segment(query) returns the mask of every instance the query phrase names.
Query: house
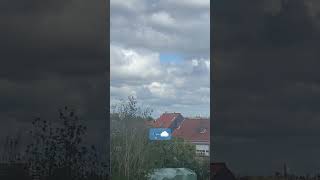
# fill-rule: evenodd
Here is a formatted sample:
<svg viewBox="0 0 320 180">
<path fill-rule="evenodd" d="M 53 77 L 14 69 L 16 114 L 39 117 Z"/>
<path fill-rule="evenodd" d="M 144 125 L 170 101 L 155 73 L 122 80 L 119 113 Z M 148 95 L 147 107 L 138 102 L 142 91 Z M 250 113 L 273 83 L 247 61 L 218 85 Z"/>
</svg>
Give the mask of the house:
<svg viewBox="0 0 320 180">
<path fill-rule="evenodd" d="M 171 128 L 172 130 L 173 131 L 180 126 L 180 125 L 184 119 L 184 117 L 179 113 L 163 113 L 159 118 L 155 120 L 148 124 L 156 128 Z"/>
<path fill-rule="evenodd" d="M 148 121 L 144 123 L 148 126 L 155 128 L 171 128 L 173 133 L 172 134 L 173 137 L 181 138 L 193 144 L 195 144 L 196 148 L 196 154 L 202 157 L 209 157 L 210 153 L 210 122 L 209 118 L 193 117 L 195 118 L 185 118 L 179 113 L 164 113 L 157 119 L 153 121 Z"/>
<path fill-rule="evenodd" d="M 192 143 L 196 145 L 196 151 L 197 155 L 202 156 L 209 156 L 210 154 L 210 120 L 207 118 L 185 118 L 183 122 L 179 124 L 181 125 L 175 129 L 172 135 L 174 137 L 183 138 L 183 139 Z"/>
</svg>

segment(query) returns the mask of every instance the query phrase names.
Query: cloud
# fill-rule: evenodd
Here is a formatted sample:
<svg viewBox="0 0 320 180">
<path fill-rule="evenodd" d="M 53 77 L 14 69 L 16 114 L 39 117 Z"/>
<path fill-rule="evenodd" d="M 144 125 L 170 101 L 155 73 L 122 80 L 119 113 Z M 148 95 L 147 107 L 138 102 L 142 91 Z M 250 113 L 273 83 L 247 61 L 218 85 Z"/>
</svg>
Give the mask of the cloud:
<svg viewBox="0 0 320 180">
<path fill-rule="evenodd" d="M 117 87 L 111 86 L 110 89 L 110 94 L 112 94 L 112 96 L 119 97 L 123 97 L 125 95 L 129 95 L 136 96 L 137 93 L 136 92 L 132 87 L 125 86 Z"/>
<path fill-rule="evenodd" d="M 112 6 L 111 11 L 116 11 L 120 9 L 123 13 L 123 11 L 128 11 L 137 13 L 137 12 L 145 9 L 146 3 L 146 2 L 139 0 L 131 0 L 125 1 L 127 0 L 111 0 L 110 2 L 111 8 Z"/>
<path fill-rule="evenodd" d="M 208 0 L 192 0 L 178 1 L 164 0 L 158 2 L 159 6 L 166 9 L 170 9 L 170 10 L 175 8 L 180 13 L 184 11 L 192 11 L 196 13 L 209 11 L 210 5 L 210 1 Z M 190 15 L 193 13 L 191 12 L 188 14 Z"/>
<path fill-rule="evenodd" d="M 112 103 L 116 103 L 120 99 L 125 99 L 128 95 L 135 95 L 142 104 L 146 104 L 157 110 L 153 116 L 158 116 L 165 111 L 173 111 L 185 113 L 186 115 L 190 115 L 197 113 L 208 115 L 210 98 L 209 87 L 209 74 L 210 70 L 208 66 L 209 59 L 196 59 L 184 60 L 178 63 L 162 63 L 159 56 L 160 52 L 154 52 L 149 50 L 141 49 L 127 48 L 117 45 L 111 44 L 111 95 Z M 197 105 L 197 109 L 193 107 Z"/>
<path fill-rule="evenodd" d="M 154 51 L 146 48 L 136 47 L 130 47 L 123 43 L 111 43 L 110 47 L 111 73 L 111 98 L 112 104 L 119 102 L 119 99 L 124 99 L 130 95 L 136 96 L 141 103 L 152 107 L 155 111 L 154 116 L 155 117 L 166 111 L 172 111 L 181 112 L 187 115 L 197 114 L 199 113 L 207 116 L 209 111 L 209 101 L 210 97 L 209 88 L 209 84 L 210 60 L 201 57 L 197 58 L 184 59 L 178 62 L 173 61 L 168 63 L 160 61 L 160 56 L 162 52 Z"/>
<path fill-rule="evenodd" d="M 111 26 L 111 42 L 125 45 L 129 47 L 142 48 L 148 47 L 148 49 L 158 52 L 176 52 L 191 57 L 197 57 L 201 56 L 204 58 L 209 58 L 209 24 L 210 20 L 209 13 L 209 0 L 205 0 L 200 2 L 191 1 L 180 3 L 169 1 L 156 1 L 140 0 L 134 3 L 138 10 L 133 13 L 129 8 L 123 8 L 119 10 L 118 2 L 111 2 Z"/>
<path fill-rule="evenodd" d="M 175 20 L 171 15 L 164 11 L 159 11 L 161 12 L 157 12 L 152 14 L 150 19 L 153 24 L 154 22 L 154 24 L 166 27 L 170 27 L 175 26 L 176 21 Z"/>
<path fill-rule="evenodd" d="M 148 89 L 152 94 L 161 98 L 174 98 L 175 96 L 175 91 L 173 87 L 170 87 L 170 85 L 164 84 L 162 84 L 158 82 L 153 82 L 145 87 L 147 88 L 148 88 Z"/>
<path fill-rule="evenodd" d="M 164 132 L 161 132 L 160 136 L 163 137 L 169 137 L 169 133 L 166 131 L 162 131 Z"/>
<path fill-rule="evenodd" d="M 112 66 L 111 71 L 111 75 L 112 79 L 119 78 L 125 78 L 123 79 L 129 78 L 136 79 L 155 78 L 161 76 L 161 70 L 158 69 L 159 66 L 160 68 L 159 53 L 145 52 L 144 53 L 136 51 L 132 49 L 125 49 L 111 44 L 110 51 L 110 65 Z"/>
</svg>

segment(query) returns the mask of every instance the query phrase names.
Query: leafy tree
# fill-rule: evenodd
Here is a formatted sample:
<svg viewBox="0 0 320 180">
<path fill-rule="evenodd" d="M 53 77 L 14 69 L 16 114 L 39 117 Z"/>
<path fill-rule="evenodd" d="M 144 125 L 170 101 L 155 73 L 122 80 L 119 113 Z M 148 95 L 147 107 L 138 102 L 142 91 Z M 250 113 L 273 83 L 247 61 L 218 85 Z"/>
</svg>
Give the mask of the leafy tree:
<svg viewBox="0 0 320 180">
<path fill-rule="evenodd" d="M 30 170 L 37 171 L 42 177 L 59 178 L 56 176 L 62 175 L 68 179 L 76 179 L 85 178 L 97 174 L 101 175 L 101 164 L 97 156 L 96 148 L 94 146 L 88 147 L 84 145 L 83 138 L 86 133 L 87 128 L 73 111 L 66 107 L 62 110 L 59 110 L 59 115 L 58 122 L 54 124 L 40 118 L 35 118 L 32 123 L 33 128 L 30 132 L 33 142 L 27 146 L 26 153 L 26 157 Z"/>
<path fill-rule="evenodd" d="M 131 96 L 129 96 L 127 101 L 123 101 L 119 104 L 113 107 L 114 111 L 111 115 L 111 171 L 112 179 L 139 179 L 143 180 L 147 172 L 150 167 L 148 164 L 148 160 L 145 155 L 148 153 L 148 149 L 146 148 L 148 144 L 147 133 L 147 129 L 144 123 L 149 118 L 152 111 L 150 109 L 139 107 L 135 98 Z"/>
<path fill-rule="evenodd" d="M 196 158 L 195 151 L 195 147 L 196 146 L 181 139 L 175 139 L 168 141 L 149 141 L 148 136 L 148 129 L 146 122 L 152 119 L 151 116 L 152 110 L 139 106 L 136 99 L 130 95 L 126 101 L 123 101 L 118 104 L 113 106 L 113 110 L 111 114 L 111 174 L 113 180 L 126 180 L 137 179 L 142 180 L 146 179 L 148 173 L 152 173 L 153 169 L 160 168 L 180 168 L 182 167 L 194 170 L 197 174 L 199 180 L 205 180 L 209 179 L 209 162 L 204 161 L 200 161 Z"/>
<path fill-rule="evenodd" d="M 150 142 L 150 153 L 152 156 L 156 167 L 161 168 L 169 168 L 190 167 L 194 162 L 195 150 L 195 146 L 182 140 L 183 139 L 178 139 L 174 138 L 173 140 L 169 141 L 156 141 Z"/>
<path fill-rule="evenodd" d="M 151 147 L 150 148 L 150 159 L 155 163 L 153 167 L 160 168 L 188 168 L 196 172 L 199 180 L 208 180 L 210 175 L 209 159 L 200 160 L 196 156 L 195 152 L 196 150 L 195 145 L 178 138 L 174 138 L 170 141 L 156 141 L 150 142 Z"/>
</svg>

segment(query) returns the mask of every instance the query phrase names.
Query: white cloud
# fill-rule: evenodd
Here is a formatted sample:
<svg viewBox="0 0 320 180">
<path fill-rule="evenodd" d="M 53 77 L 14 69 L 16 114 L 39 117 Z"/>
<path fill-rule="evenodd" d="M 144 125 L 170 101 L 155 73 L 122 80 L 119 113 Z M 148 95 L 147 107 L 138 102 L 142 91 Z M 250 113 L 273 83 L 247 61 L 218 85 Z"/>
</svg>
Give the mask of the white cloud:
<svg viewBox="0 0 320 180">
<path fill-rule="evenodd" d="M 153 27 L 149 26 L 142 26 L 134 28 L 136 29 L 133 30 L 135 31 L 127 32 L 134 35 L 134 39 L 131 39 L 137 42 L 134 44 L 137 46 L 144 46 L 148 47 L 148 45 L 149 45 L 155 49 L 159 49 L 167 47 L 172 47 L 176 46 L 179 40 L 177 36 L 174 34 L 170 34 L 158 31 Z"/>
<path fill-rule="evenodd" d="M 143 0 L 111 0 L 110 3 L 111 11 L 117 8 L 129 11 L 135 11 L 137 12 L 142 10 L 145 9 L 146 5 L 145 1 Z"/>
<path fill-rule="evenodd" d="M 114 103 L 118 99 L 133 95 L 137 97 L 139 102 L 152 107 L 155 111 L 155 117 L 166 111 L 171 111 L 180 112 L 186 115 L 209 115 L 210 83 L 210 61 L 209 57 L 210 47 L 210 33 L 209 0 L 193 0 L 179 1 L 163 0 L 159 1 L 153 0 L 136 0 L 128 1 L 115 2 L 118 0 L 111 0 L 111 46 L 110 50 L 111 66 L 111 99 Z M 160 53 L 172 52 L 183 55 L 184 60 L 179 63 L 162 63 L 160 60 Z"/>
<path fill-rule="evenodd" d="M 165 111 L 170 111 L 181 112 L 185 114 L 192 113 L 208 115 L 209 111 L 210 96 L 209 81 L 209 60 L 200 58 L 198 59 L 186 60 L 181 63 L 161 64 L 159 57 L 159 54 L 151 51 L 146 51 L 122 48 L 122 47 L 111 44 L 111 101 L 116 103 L 118 99 L 123 99 L 130 95 L 136 96 L 141 103 L 152 107 L 152 108 L 157 110 L 155 115 L 159 115 Z"/>
<path fill-rule="evenodd" d="M 152 83 L 146 86 L 145 87 L 154 95 L 161 98 L 175 98 L 175 90 L 174 86 L 162 83 L 156 82 L 152 82 Z"/>
<path fill-rule="evenodd" d="M 208 60 L 206 60 L 205 63 L 208 70 L 210 71 L 210 61 Z"/>
<path fill-rule="evenodd" d="M 194 66 L 198 66 L 199 64 L 198 60 L 194 59 L 192 61 L 192 65 Z"/>
<path fill-rule="evenodd" d="M 138 52 L 132 49 L 125 49 L 115 45 L 111 44 L 110 49 L 110 60 L 111 68 L 111 78 L 114 79 L 122 78 L 139 79 L 149 78 L 156 77 L 161 75 L 161 70 L 158 68 L 161 67 L 158 53 L 143 52 Z"/>
<path fill-rule="evenodd" d="M 127 86 L 117 87 L 111 86 L 110 89 L 110 93 L 114 96 L 118 96 L 120 97 L 124 95 L 128 96 L 129 95 L 136 96 L 137 93 L 136 92 L 133 87 Z"/>
<path fill-rule="evenodd" d="M 155 25 L 159 25 L 167 27 L 171 27 L 175 26 L 176 21 L 175 20 L 170 14 L 164 11 L 159 11 L 161 12 L 157 12 L 152 14 L 150 20 L 151 18 L 151 22 L 157 24 Z"/>
<path fill-rule="evenodd" d="M 161 132 L 160 136 L 163 137 L 168 137 L 169 135 L 170 134 L 166 131 L 162 131 L 164 132 Z"/>
</svg>

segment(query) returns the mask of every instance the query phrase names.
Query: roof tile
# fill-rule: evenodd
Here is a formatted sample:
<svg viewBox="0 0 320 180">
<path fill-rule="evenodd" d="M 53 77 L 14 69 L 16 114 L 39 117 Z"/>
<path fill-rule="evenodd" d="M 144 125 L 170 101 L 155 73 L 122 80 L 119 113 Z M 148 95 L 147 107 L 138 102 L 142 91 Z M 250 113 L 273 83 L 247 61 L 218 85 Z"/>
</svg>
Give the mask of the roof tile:
<svg viewBox="0 0 320 180">
<path fill-rule="evenodd" d="M 199 118 L 196 119 L 186 118 L 182 123 L 180 127 L 179 127 L 174 131 L 172 135 L 175 137 L 179 137 L 189 141 L 200 141 L 209 142 L 210 140 L 210 121 L 209 119 Z"/>
</svg>

